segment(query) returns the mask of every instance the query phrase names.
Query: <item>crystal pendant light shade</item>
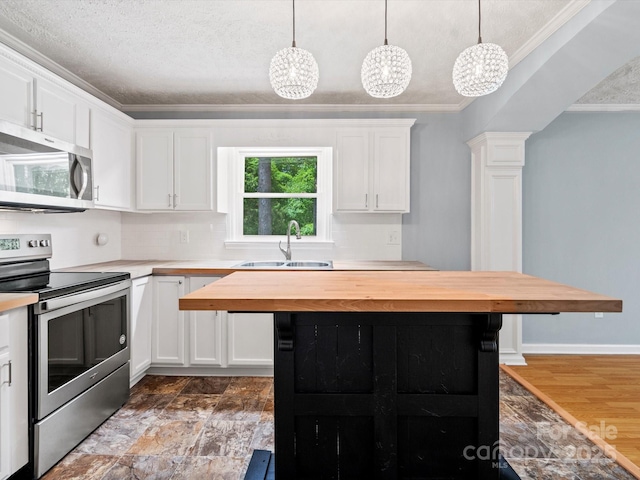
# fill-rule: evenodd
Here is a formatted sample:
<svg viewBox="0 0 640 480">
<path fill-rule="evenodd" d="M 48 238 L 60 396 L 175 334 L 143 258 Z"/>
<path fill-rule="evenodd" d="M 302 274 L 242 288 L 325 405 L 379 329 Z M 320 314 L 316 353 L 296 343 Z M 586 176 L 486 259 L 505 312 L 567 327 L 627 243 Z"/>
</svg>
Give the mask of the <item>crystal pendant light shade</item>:
<svg viewBox="0 0 640 480">
<path fill-rule="evenodd" d="M 319 72 L 318 65 L 312 54 L 308 51 L 297 47 L 295 40 L 295 0 L 292 0 L 292 15 L 293 37 L 292 46 L 278 51 L 271 61 L 270 65 L 269 74 L 270 82 L 274 90 L 280 97 L 297 100 L 309 97 L 317 88 L 319 76 Z"/>
<path fill-rule="evenodd" d="M 271 84 L 275 92 L 281 97 L 288 99 L 301 99 L 309 97 L 317 87 L 319 76 L 319 72 L 318 65 L 311 53 L 301 48 L 294 47 L 290 47 L 279 50 L 270 62 L 269 76 Z"/>
<path fill-rule="evenodd" d="M 402 93 L 407 87 L 411 79 L 412 71 L 412 66 L 410 58 L 405 50 L 397 46 L 385 44 L 376 48 L 369 52 L 364 61 L 361 70 L 361 78 L 363 86 L 369 95 L 376 98 L 392 98 Z"/>
<path fill-rule="evenodd" d="M 385 0 L 385 37 L 384 44 L 370 51 L 363 62 L 361 70 L 361 81 L 366 92 L 371 96 L 375 98 L 391 98 L 401 94 L 407 87 L 411 79 L 412 71 L 412 63 L 406 51 L 400 47 L 388 44 L 387 35 L 387 0 Z"/>
<path fill-rule="evenodd" d="M 497 90 L 507 77 L 509 67 L 507 55 L 501 47 L 492 43 L 479 43 L 466 49 L 460 54 L 455 62 L 453 70 L 453 81 L 455 89 L 463 96 L 476 97 L 489 94 Z"/>
</svg>

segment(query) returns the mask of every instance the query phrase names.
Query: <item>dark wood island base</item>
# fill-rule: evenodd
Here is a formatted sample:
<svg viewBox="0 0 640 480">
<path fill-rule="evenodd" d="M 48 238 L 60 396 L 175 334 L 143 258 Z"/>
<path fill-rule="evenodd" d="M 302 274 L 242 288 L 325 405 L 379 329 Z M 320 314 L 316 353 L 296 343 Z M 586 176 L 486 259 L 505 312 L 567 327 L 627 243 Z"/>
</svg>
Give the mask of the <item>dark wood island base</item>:
<svg viewBox="0 0 640 480">
<path fill-rule="evenodd" d="M 275 475 L 277 480 L 330 479 L 427 479 L 494 480 L 518 477 L 499 456 L 499 427 L 498 334 L 504 313 L 617 312 L 622 310 L 622 301 L 514 272 L 384 272 L 237 272 L 180 299 L 181 310 L 227 310 L 275 313 L 274 397 L 275 401 Z M 253 464 L 270 467 L 274 460 L 263 451 Z"/>
<path fill-rule="evenodd" d="M 501 325 L 501 314 L 429 313 L 383 313 L 305 312 L 276 314 L 274 394 L 275 398 L 275 441 L 277 456 L 275 470 L 278 480 L 335 478 L 406 479 L 500 479 L 497 333 Z"/>
</svg>

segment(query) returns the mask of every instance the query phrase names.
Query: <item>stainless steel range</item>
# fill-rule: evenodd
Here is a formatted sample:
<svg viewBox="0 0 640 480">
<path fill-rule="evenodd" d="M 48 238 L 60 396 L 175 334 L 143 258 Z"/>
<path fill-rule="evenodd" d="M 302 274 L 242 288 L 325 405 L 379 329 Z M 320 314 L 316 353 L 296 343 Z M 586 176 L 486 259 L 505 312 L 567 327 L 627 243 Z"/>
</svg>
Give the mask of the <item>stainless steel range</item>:
<svg viewBox="0 0 640 480">
<path fill-rule="evenodd" d="M 40 477 L 126 402 L 129 396 L 129 365 L 128 322 L 130 282 L 128 273 L 51 272 L 49 268 L 52 246 L 51 235 L 0 235 L 0 292 L 31 292 L 39 294 L 39 302 L 29 308 L 29 337 L 30 459 L 34 477 Z"/>
</svg>

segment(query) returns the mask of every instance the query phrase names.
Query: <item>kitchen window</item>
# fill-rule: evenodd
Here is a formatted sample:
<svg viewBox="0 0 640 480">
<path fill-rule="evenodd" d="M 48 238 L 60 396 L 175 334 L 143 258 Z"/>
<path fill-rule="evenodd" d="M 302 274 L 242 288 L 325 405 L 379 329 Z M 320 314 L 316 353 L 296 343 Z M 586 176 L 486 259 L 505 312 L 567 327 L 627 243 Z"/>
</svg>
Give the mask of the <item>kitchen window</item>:
<svg viewBox="0 0 640 480">
<path fill-rule="evenodd" d="M 310 243 L 330 241 L 331 181 L 332 150 L 327 148 L 287 147 L 267 148 L 219 148 L 218 153 L 219 189 L 221 179 L 228 178 L 228 245 L 235 243 L 271 243 L 283 240 L 286 236 L 288 223 L 295 219 L 300 225 L 302 240 L 295 242 Z"/>
</svg>

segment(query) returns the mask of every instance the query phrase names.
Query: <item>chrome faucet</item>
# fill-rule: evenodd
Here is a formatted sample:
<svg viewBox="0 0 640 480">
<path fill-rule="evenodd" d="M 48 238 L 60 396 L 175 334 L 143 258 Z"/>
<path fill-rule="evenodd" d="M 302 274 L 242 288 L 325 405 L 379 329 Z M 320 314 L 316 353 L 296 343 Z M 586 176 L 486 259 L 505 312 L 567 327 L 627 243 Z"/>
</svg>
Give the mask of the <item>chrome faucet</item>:
<svg viewBox="0 0 640 480">
<path fill-rule="evenodd" d="M 290 242 L 291 230 L 292 226 L 295 226 L 296 232 L 296 238 L 301 239 L 300 227 L 296 220 L 291 220 L 288 225 L 287 232 L 287 246 L 286 250 L 281 247 L 281 242 L 279 242 L 279 248 L 285 256 L 286 260 L 291 260 L 291 251 Z"/>
</svg>

